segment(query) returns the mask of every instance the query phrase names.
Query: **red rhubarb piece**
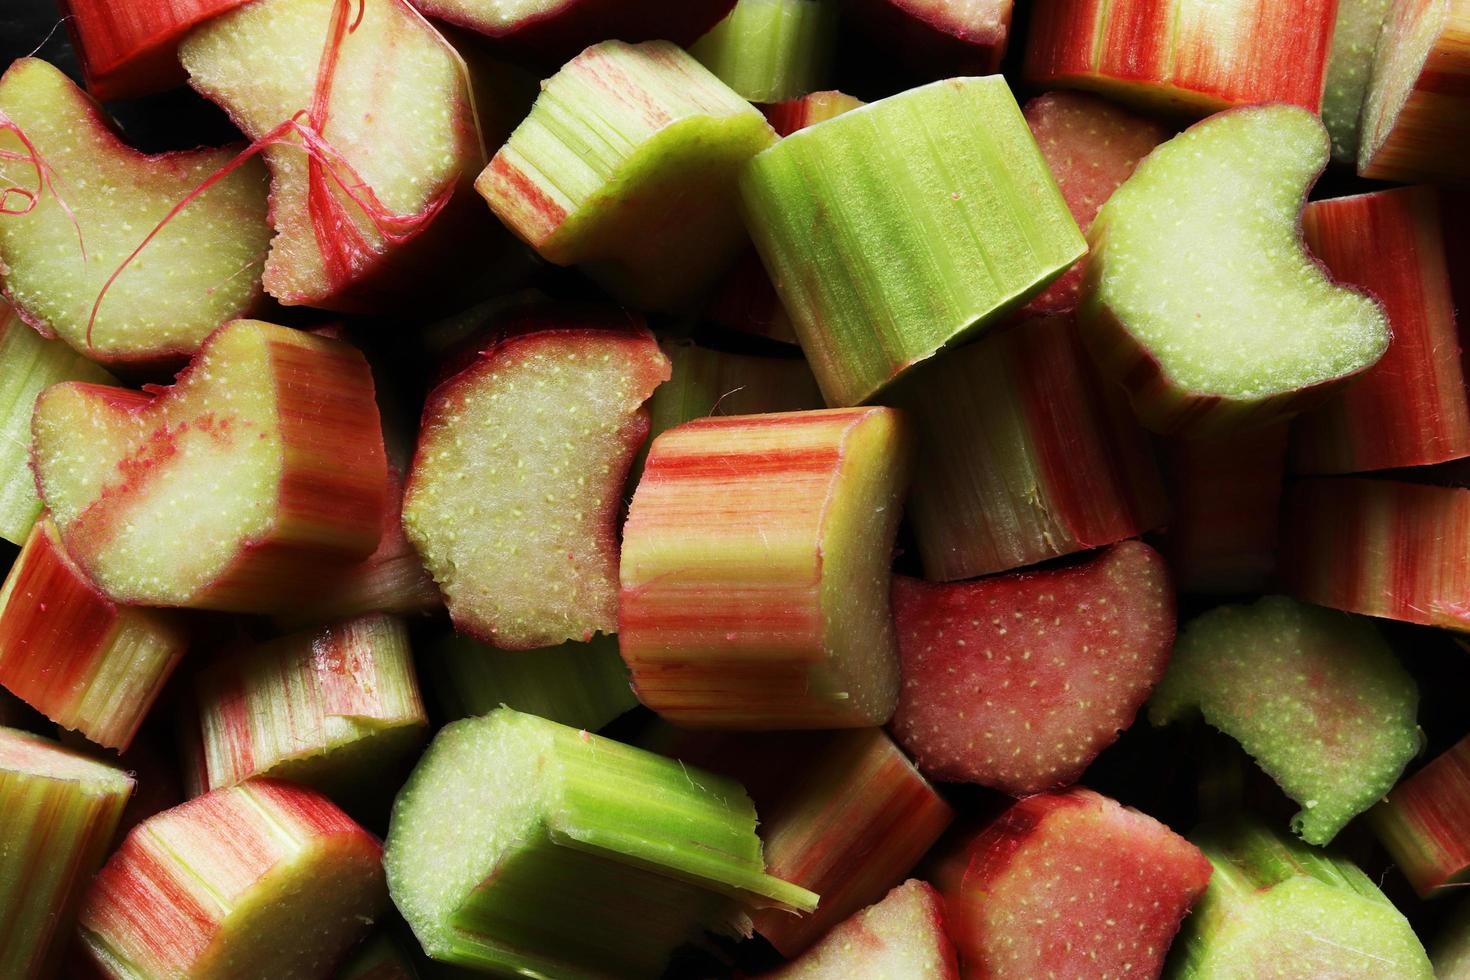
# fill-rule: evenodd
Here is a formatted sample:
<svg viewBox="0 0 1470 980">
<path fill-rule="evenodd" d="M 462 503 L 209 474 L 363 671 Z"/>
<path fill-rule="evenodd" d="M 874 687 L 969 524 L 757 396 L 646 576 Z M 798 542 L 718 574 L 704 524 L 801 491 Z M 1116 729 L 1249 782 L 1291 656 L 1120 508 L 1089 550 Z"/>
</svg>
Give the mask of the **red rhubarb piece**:
<svg viewBox="0 0 1470 980">
<path fill-rule="evenodd" d="M 885 51 L 910 68 L 931 77 L 990 74 L 998 71 L 1007 46 L 1013 11 L 1013 0 L 850 0 L 843 7 L 843 16 L 884 46 Z"/>
<path fill-rule="evenodd" d="M 1375 831 L 1419 895 L 1426 898 L 1457 893 L 1470 878 L 1470 782 L 1470 737 L 1465 738 L 1401 783 L 1369 815 Z"/>
<path fill-rule="evenodd" d="M 58 6 L 74 42 L 89 92 L 97 99 L 113 100 L 150 94 L 184 84 L 187 75 L 178 60 L 177 51 L 180 42 L 194 27 L 219 14 L 241 5 L 248 0 L 126 0 L 58 0 Z"/>
</svg>

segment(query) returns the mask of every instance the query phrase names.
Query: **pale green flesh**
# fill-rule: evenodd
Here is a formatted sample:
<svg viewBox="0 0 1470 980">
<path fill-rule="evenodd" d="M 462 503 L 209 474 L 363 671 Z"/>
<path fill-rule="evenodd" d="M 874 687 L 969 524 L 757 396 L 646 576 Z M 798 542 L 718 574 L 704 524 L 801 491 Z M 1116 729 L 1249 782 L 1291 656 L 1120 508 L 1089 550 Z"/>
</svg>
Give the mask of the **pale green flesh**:
<svg viewBox="0 0 1470 980">
<path fill-rule="evenodd" d="M 1328 160 L 1329 140 L 1317 117 L 1297 107 L 1278 105 L 1235 110 L 1211 117 L 1153 151 L 1102 208 L 1091 229 L 1090 294 L 1084 301 L 1084 313 L 1115 317 L 1134 341 L 1156 359 L 1171 385 L 1192 393 L 1249 401 L 1302 389 L 1353 374 L 1373 364 L 1387 348 L 1390 333 L 1383 309 L 1363 294 L 1337 286 L 1308 254 L 1300 239 L 1299 217 L 1306 190 Z"/>
<path fill-rule="evenodd" d="M 1450 14 L 1450 0 L 1404 0 L 1389 11 L 1372 65 L 1372 75 L 1362 109 L 1357 163 L 1360 172 L 1366 170 L 1391 133 L 1400 113 L 1406 105 Z"/>
<path fill-rule="evenodd" d="M 742 97 L 758 104 L 798 98 L 820 87 L 835 42 L 836 10 L 835 0 L 740 0 L 730 14 L 690 47 L 690 53 Z"/>
<path fill-rule="evenodd" d="M 1440 980 L 1467 980 L 1470 976 L 1470 901 L 1462 900 L 1449 917 L 1446 925 L 1434 942 L 1431 951 L 1436 977 Z"/>
<path fill-rule="evenodd" d="M 1355 166 L 1357 160 L 1360 121 L 1384 20 L 1389 8 L 1389 0 L 1339 0 L 1337 17 L 1329 54 L 1320 116 L 1332 139 L 1332 159 Z"/>
</svg>

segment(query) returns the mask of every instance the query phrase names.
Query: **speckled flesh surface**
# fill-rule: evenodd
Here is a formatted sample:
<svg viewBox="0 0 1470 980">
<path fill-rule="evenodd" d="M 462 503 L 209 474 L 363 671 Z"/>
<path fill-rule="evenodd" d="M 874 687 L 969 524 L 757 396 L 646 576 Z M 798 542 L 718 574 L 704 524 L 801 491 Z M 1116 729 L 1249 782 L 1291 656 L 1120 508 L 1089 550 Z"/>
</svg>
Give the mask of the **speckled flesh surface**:
<svg viewBox="0 0 1470 980">
<path fill-rule="evenodd" d="M 858 912 L 834 927 L 820 942 L 789 964 L 763 976 L 765 980 L 849 980 L 859 977 L 869 980 L 959 980 L 959 973 L 953 945 L 944 931 L 942 899 L 927 882 L 911 879 L 892 889 L 883 900 Z"/>
</svg>

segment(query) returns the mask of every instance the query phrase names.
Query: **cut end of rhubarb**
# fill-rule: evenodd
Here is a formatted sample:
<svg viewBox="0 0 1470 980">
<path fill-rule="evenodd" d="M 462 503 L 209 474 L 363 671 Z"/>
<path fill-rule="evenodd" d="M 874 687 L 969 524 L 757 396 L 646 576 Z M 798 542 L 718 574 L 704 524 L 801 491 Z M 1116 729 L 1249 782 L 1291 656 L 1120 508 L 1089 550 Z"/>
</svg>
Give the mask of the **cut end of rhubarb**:
<svg viewBox="0 0 1470 980">
<path fill-rule="evenodd" d="M 815 946 L 792 963 L 765 976 L 767 980 L 849 980 L 854 977 L 901 978 L 908 980 L 958 980 L 959 974 L 954 947 L 945 932 L 942 898 L 928 883 L 912 879 L 892 889 L 882 901 L 859 912 L 835 927 Z"/>
<path fill-rule="evenodd" d="M 1390 0 L 1340 0 L 1327 65 L 1321 108 L 1321 118 L 1332 139 L 1334 162 L 1356 165 L 1360 140 L 1360 123 L 1382 29 L 1390 7 Z"/>
<path fill-rule="evenodd" d="M 1461 890 L 1470 879 L 1470 830 L 1459 816 L 1470 811 L 1470 737 L 1465 738 L 1394 788 L 1392 792 L 1369 813 L 1375 832 L 1422 899 L 1449 895 Z"/>
</svg>

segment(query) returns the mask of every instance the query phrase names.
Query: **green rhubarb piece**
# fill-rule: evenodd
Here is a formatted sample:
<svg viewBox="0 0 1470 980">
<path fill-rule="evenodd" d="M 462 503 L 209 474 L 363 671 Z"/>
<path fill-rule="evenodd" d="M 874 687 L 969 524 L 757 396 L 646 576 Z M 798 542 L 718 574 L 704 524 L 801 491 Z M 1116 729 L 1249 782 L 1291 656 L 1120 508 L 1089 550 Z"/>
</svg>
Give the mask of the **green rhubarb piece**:
<svg viewBox="0 0 1470 980">
<path fill-rule="evenodd" d="M 454 718 L 487 714 L 502 705 L 576 728 L 596 731 L 637 705 L 615 636 L 599 636 L 586 643 L 570 642 L 554 647 L 531 651 L 503 651 L 457 634 L 445 639 L 429 659 L 443 707 Z"/>
<path fill-rule="evenodd" d="M 1085 252 L 1085 242 L 1003 77 L 997 76 L 940 81 L 876 102 L 791 134 L 753 160 L 740 179 L 747 224 L 829 404 L 861 404 L 916 363 L 994 323 L 1038 293 Z"/>
<path fill-rule="evenodd" d="M 384 856 L 391 895 L 428 954 L 436 959 L 492 971 L 570 978 L 657 974 L 673 947 L 705 927 L 741 929 L 747 909 L 771 904 L 810 912 L 818 896 L 765 874 L 753 807 L 739 784 L 664 757 L 505 707 L 484 716 L 459 721 L 442 728 L 396 801 Z"/>
<path fill-rule="evenodd" d="M 0 975 L 10 980 L 27 980 L 52 975 L 86 884 L 105 856 L 135 782 L 124 772 L 66 749 L 49 740 L 9 728 L 0 728 Z"/>
<path fill-rule="evenodd" d="M 1337 17 L 1329 51 L 1321 110 L 1321 118 L 1332 140 L 1332 160 L 1356 166 L 1359 141 L 1359 125 L 1379 39 L 1389 7 L 1389 0 L 1339 0 Z"/>
<path fill-rule="evenodd" d="M 1431 955 L 1435 977 L 1439 980 L 1470 980 L 1470 901 L 1462 901 L 1450 914 L 1446 924 L 1431 946 Z"/>
<path fill-rule="evenodd" d="M 666 41 L 627 44 L 610 40 L 586 49 L 546 82 L 531 111 L 475 183 L 501 221 L 547 260 L 558 265 L 578 265 L 626 303 L 645 309 L 678 310 L 690 304 L 734 260 L 744 242 L 736 203 L 736 176 L 749 159 L 777 139 L 762 115 L 687 53 Z"/>
<path fill-rule="evenodd" d="M 1154 150 L 1102 207 L 1088 234 L 1092 246 L 1080 314 L 1102 368 L 1126 386 L 1143 424 L 1158 431 L 1218 431 L 1249 422 L 1257 425 L 1292 413 L 1308 393 L 1367 369 L 1388 349 L 1389 329 L 1385 311 L 1367 295 L 1338 286 L 1306 249 L 1301 239 L 1300 214 L 1307 190 L 1328 161 L 1330 142 L 1318 118 L 1300 107 L 1277 104 L 1236 109 L 1210 117 Z"/>
<path fill-rule="evenodd" d="M 741 97 L 760 104 L 797 98 L 821 87 L 835 46 L 837 9 L 834 0 L 738 0 L 732 12 L 690 47 L 689 52 Z"/>
<path fill-rule="evenodd" d="M 1268 596 L 1249 606 L 1222 606 L 1196 618 L 1181 633 L 1168 670 L 1150 702 L 1149 717 L 1158 726 L 1198 712 L 1214 727 L 1233 737 L 1302 809 L 1292 820 L 1293 829 L 1312 844 L 1327 844 L 1347 822 L 1385 796 L 1422 745 L 1416 720 L 1417 687 L 1369 620 L 1278 596 Z"/>
<path fill-rule="evenodd" d="M 39 392 L 53 383 L 72 380 L 104 384 L 117 384 L 109 374 L 76 353 L 62 341 L 46 339 L 19 319 L 11 308 L 0 299 L 0 537 L 18 545 L 25 541 L 42 507 L 28 461 L 33 406 Z"/>
<path fill-rule="evenodd" d="M 1282 980 L 1387 980 L 1434 980 L 1429 960 L 1406 919 L 1359 868 L 1345 859 L 1305 845 L 1263 827 L 1246 824 L 1227 829 L 1207 829 L 1190 836 L 1214 867 L 1209 885 L 1175 941 L 1165 976 L 1173 980 L 1273 977 Z"/>
</svg>

